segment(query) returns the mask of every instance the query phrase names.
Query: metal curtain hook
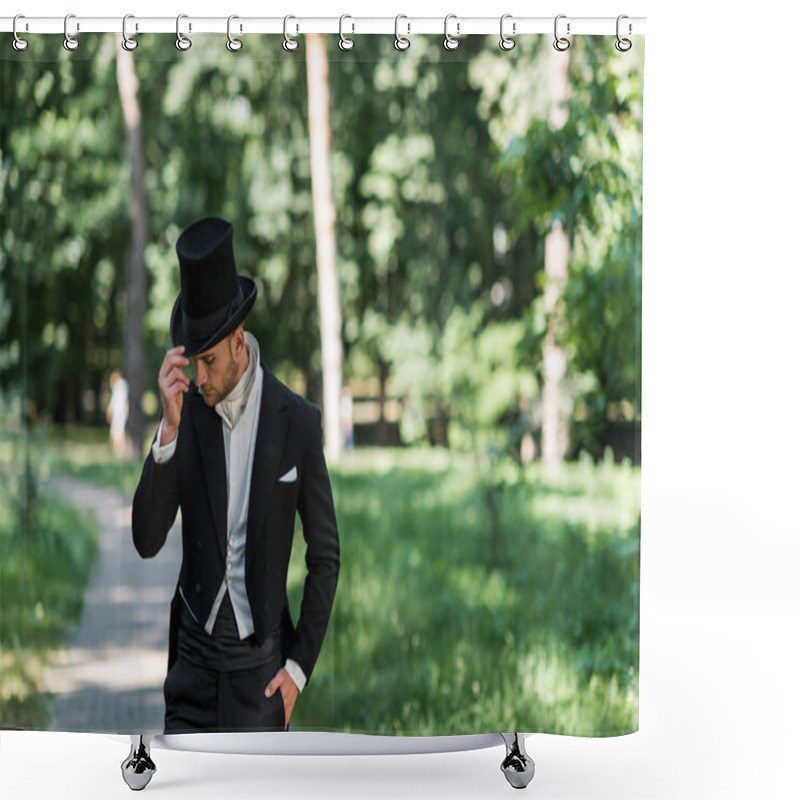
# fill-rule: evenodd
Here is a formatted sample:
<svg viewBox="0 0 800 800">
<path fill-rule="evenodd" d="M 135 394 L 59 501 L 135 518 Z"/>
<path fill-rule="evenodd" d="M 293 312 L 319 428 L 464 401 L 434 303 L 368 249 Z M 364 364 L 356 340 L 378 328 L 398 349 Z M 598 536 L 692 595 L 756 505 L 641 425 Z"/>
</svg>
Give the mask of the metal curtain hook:
<svg viewBox="0 0 800 800">
<path fill-rule="evenodd" d="M 66 50 L 73 51 L 79 47 L 79 42 L 76 38 L 69 36 L 68 27 L 69 20 L 77 16 L 74 14 L 68 14 L 65 16 L 64 27 L 64 41 L 63 45 Z M 76 29 L 79 30 L 79 24 Z"/>
<path fill-rule="evenodd" d="M 287 15 L 284 19 L 283 31 L 284 37 L 283 48 L 287 51 L 293 51 L 298 48 L 299 44 L 296 38 L 289 36 L 288 31 L 288 21 L 297 18 L 291 15 Z"/>
<path fill-rule="evenodd" d="M 13 38 L 12 45 L 15 50 L 20 51 L 27 49 L 29 43 L 26 39 L 19 37 L 17 31 L 17 23 L 19 19 L 25 19 L 24 15 L 19 14 L 14 17 L 12 30 L 13 32 Z"/>
<path fill-rule="evenodd" d="M 567 38 L 559 36 L 558 29 L 558 24 L 560 19 L 566 19 L 566 15 L 562 14 L 556 16 L 554 26 L 554 40 L 553 45 L 556 50 L 563 52 L 567 50 L 570 46 L 570 42 Z M 570 35 L 570 24 L 568 21 L 566 33 Z"/>
<path fill-rule="evenodd" d="M 351 15 L 345 14 L 340 17 L 339 24 L 339 46 L 342 51 L 350 51 L 354 46 L 354 39 L 344 36 L 343 29 L 343 24 L 345 19 L 352 19 Z M 351 23 L 353 33 L 355 29 L 354 23 Z"/>
<path fill-rule="evenodd" d="M 227 41 L 226 46 L 229 51 L 236 52 L 242 49 L 243 45 L 242 40 L 232 36 L 231 29 L 231 24 L 234 19 L 239 19 L 239 17 L 235 15 L 228 16 L 227 27 Z"/>
<path fill-rule="evenodd" d="M 499 45 L 502 50 L 509 51 L 515 47 L 515 40 L 504 33 L 504 24 L 506 19 L 512 18 L 512 14 L 505 14 L 501 17 L 500 24 L 500 38 Z M 512 33 L 516 35 L 516 23 L 512 23 Z"/>
<path fill-rule="evenodd" d="M 449 14 L 445 17 L 444 28 L 444 33 L 445 37 L 443 45 L 446 49 L 451 51 L 457 49 L 459 45 L 458 39 L 450 35 L 448 31 L 448 23 L 450 19 L 457 19 L 457 15 L 453 14 Z M 458 35 L 460 28 L 460 23 L 457 22 L 456 30 Z"/>
<path fill-rule="evenodd" d="M 122 36 L 121 47 L 127 51 L 134 51 L 138 46 L 138 41 L 134 38 L 128 35 L 127 30 L 127 21 L 130 19 L 134 19 L 134 15 L 128 14 L 123 17 L 122 28 Z M 138 30 L 138 25 L 136 25 L 136 29 Z"/>
<path fill-rule="evenodd" d="M 616 37 L 615 48 L 620 52 L 628 52 L 632 47 L 632 43 L 630 39 L 620 37 L 620 24 L 623 19 L 630 19 L 625 15 L 621 15 L 617 18 L 616 27 Z M 628 24 L 628 34 L 632 34 L 632 26 L 630 22 Z"/>
<path fill-rule="evenodd" d="M 191 40 L 188 38 L 183 36 L 180 31 L 180 23 L 182 19 L 188 18 L 188 14 L 178 14 L 176 21 L 176 35 L 177 37 L 175 45 L 178 50 L 182 51 L 186 51 L 191 48 L 192 44 Z M 190 32 L 191 30 L 191 23 L 190 25 Z"/>
<path fill-rule="evenodd" d="M 402 19 L 407 19 L 407 15 L 398 15 L 395 19 L 395 38 L 394 47 L 399 51 L 405 51 L 412 45 L 409 38 L 400 36 L 399 31 L 399 21 Z M 410 24 L 407 23 L 408 33 L 410 33 Z"/>
</svg>

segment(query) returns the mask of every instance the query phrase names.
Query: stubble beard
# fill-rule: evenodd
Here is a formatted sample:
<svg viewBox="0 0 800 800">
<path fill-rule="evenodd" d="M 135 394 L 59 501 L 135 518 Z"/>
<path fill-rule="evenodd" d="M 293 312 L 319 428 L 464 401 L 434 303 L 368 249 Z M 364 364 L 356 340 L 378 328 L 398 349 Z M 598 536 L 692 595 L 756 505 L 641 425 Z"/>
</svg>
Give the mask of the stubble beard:
<svg viewBox="0 0 800 800">
<path fill-rule="evenodd" d="M 233 356 L 232 351 L 228 367 L 223 377 L 219 391 L 213 390 L 200 390 L 204 400 L 207 406 L 215 406 L 226 398 L 236 386 L 239 367 L 239 363 Z"/>
</svg>

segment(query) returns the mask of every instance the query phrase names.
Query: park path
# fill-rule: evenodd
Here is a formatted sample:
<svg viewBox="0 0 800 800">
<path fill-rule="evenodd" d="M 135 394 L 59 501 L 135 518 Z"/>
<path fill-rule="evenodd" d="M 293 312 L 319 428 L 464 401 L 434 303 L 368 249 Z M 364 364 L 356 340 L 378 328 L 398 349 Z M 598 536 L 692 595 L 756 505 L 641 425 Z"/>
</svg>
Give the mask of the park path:
<svg viewBox="0 0 800 800">
<path fill-rule="evenodd" d="M 131 498 L 118 490 L 96 486 L 67 477 L 54 477 L 50 482 L 51 489 L 66 502 L 95 514 L 100 530 L 99 551 L 86 592 L 80 624 L 65 648 L 54 661 L 45 679 L 45 690 L 55 694 L 51 730 L 120 733 L 158 733 L 162 732 L 164 710 L 162 688 L 167 662 L 169 607 L 180 565 L 181 553 L 180 516 L 167 539 L 167 543 L 155 559 L 142 560 L 134 549 L 131 534 Z"/>
</svg>

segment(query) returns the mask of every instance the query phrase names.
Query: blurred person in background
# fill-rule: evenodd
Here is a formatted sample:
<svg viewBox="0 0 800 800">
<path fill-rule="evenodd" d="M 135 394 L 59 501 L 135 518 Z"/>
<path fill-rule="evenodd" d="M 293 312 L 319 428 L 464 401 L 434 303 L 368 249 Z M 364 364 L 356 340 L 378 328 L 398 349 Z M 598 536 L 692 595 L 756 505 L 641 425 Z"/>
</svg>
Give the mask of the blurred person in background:
<svg viewBox="0 0 800 800">
<path fill-rule="evenodd" d="M 115 457 L 119 460 L 125 457 L 127 451 L 126 442 L 127 436 L 126 432 L 129 410 L 128 384 L 119 371 L 115 370 L 110 377 L 111 397 L 105 414 L 110 427 L 110 439 Z"/>
</svg>

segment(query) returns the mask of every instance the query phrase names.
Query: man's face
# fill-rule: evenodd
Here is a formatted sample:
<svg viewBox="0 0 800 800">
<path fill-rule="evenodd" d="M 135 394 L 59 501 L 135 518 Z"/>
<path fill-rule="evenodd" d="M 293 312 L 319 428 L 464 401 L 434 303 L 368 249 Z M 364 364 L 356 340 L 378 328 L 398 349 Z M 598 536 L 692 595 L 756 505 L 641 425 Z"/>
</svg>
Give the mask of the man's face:
<svg viewBox="0 0 800 800">
<path fill-rule="evenodd" d="M 239 360 L 234 356 L 233 336 L 229 336 L 211 349 L 194 357 L 196 373 L 195 382 L 208 406 L 214 406 L 225 398 L 236 386 L 239 376 Z"/>
</svg>

